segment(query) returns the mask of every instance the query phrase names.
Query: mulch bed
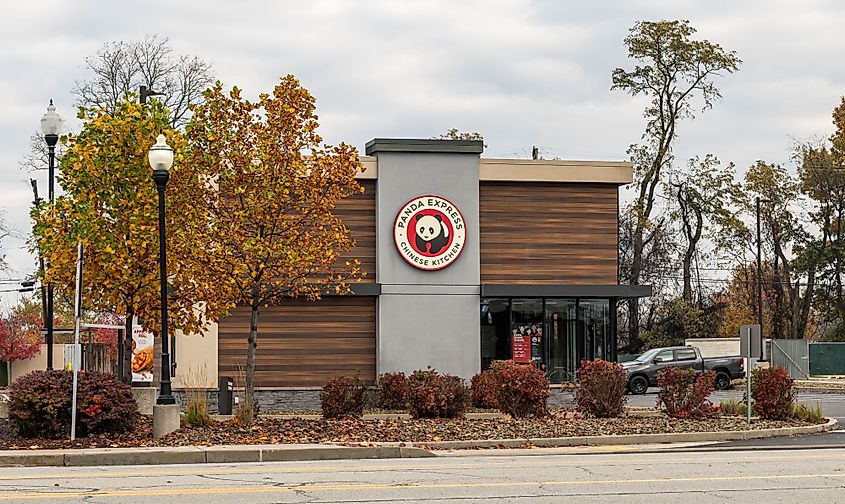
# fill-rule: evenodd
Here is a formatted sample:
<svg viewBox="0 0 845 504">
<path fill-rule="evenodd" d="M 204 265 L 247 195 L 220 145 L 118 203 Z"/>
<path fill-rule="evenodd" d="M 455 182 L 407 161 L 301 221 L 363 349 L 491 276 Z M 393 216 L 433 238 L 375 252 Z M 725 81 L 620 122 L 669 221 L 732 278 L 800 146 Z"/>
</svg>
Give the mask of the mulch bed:
<svg viewBox="0 0 845 504">
<path fill-rule="evenodd" d="M 233 421 L 217 423 L 205 428 L 184 428 L 163 438 L 153 439 L 151 417 L 140 417 L 136 431 L 125 434 L 83 438 L 72 443 L 68 440 L 26 439 L 18 437 L 8 420 L 0 420 L 0 449 L 32 449 L 173 446 L 244 444 L 338 443 L 353 444 L 384 441 L 405 442 L 539 438 L 601 435 L 728 431 L 739 431 L 748 429 L 744 418 L 730 417 L 708 420 L 681 420 L 664 417 L 625 417 L 614 419 L 563 419 L 558 415 L 540 419 L 502 419 L 452 420 L 446 419 L 412 420 L 405 419 L 371 420 L 347 419 L 343 420 L 259 418 L 249 426 L 236 425 Z M 752 425 L 753 429 L 778 428 L 809 425 L 799 421 L 773 421 L 757 420 Z"/>
</svg>

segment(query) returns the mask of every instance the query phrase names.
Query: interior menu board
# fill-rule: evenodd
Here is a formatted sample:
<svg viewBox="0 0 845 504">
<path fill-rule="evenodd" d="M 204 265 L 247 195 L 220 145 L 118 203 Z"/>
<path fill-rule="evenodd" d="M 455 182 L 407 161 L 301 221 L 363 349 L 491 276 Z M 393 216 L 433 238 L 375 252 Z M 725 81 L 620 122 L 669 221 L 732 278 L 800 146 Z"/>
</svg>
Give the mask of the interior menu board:
<svg viewBox="0 0 845 504">
<path fill-rule="evenodd" d="M 516 362 L 526 363 L 531 361 L 531 349 L 530 326 L 519 325 L 521 326 L 515 326 L 512 330 L 512 360 Z"/>
<path fill-rule="evenodd" d="M 531 347 L 531 360 L 539 363 L 543 360 L 542 327 L 537 325 L 532 325 L 529 332 Z"/>
</svg>

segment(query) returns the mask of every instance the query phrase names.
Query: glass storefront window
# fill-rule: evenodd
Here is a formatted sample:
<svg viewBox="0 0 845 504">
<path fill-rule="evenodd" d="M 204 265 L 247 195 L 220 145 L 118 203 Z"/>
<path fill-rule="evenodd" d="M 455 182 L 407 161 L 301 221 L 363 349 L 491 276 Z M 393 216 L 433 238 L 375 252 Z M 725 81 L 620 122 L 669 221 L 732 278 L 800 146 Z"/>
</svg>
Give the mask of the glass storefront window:
<svg viewBox="0 0 845 504">
<path fill-rule="evenodd" d="M 578 363 L 576 348 L 576 334 L 577 324 L 576 299 L 547 299 L 545 305 L 545 314 L 548 360 L 547 360 L 549 380 L 553 383 L 558 383 L 564 381 L 574 381 Z"/>
<path fill-rule="evenodd" d="M 511 360 L 524 363 L 533 363 L 548 373 L 549 380 L 553 383 L 575 380 L 578 367 L 582 359 L 612 358 L 614 345 L 612 340 L 609 299 L 544 298 L 483 298 L 481 302 L 481 369 L 486 370 L 494 360 Z"/>
<path fill-rule="evenodd" d="M 579 301 L 580 319 L 583 325 L 585 348 L 586 352 L 584 357 L 589 360 L 599 359 L 607 359 L 610 354 L 610 337 L 609 300 L 605 299 L 583 299 Z"/>
<path fill-rule="evenodd" d="M 482 299 L 481 306 L 481 370 L 487 369 L 493 360 L 506 360 L 511 358 L 510 337 L 510 322 L 509 299 Z"/>
</svg>

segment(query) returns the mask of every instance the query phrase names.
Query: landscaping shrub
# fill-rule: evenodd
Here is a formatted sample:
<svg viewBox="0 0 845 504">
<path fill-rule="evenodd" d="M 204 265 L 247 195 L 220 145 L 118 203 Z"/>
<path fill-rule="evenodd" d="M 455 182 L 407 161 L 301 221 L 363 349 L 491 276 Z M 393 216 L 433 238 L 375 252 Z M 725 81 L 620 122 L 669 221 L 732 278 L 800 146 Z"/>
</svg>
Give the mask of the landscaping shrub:
<svg viewBox="0 0 845 504">
<path fill-rule="evenodd" d="M 756 368 L 752 373 L 752 395 L 754 412 L 762 418 L 770 420 L 785 420 L 791 417 L 795 394 L 793 388 L 793 381 L 784 368 L 780 367 Z"/>
<path fill-rule="evenodd" d="M 549 383 L 545 373 L 533 365 L 522 365 L 510 360 L 495 362 L 491 368 L 495 376 L 497 389 L 496 402 L 499 410 L 514 417 L 543 416 L 547 414 L 547 407 L 546 402 L 550 394 Z"/>
<path fill-rule="evenodd" d="M 684 369 L 673 367 L 669 367 L 657 373 L 657 386 L 661 388 L 657 395 L 657 402 L 658 408 L 662 405 L 668 415 L 673 418 L 710 418 L 719 414 L 720 406 L 715 406 L 708 399 L 715 389 L 716 373 L 709 371 L 698 373 L 691 369 Z"/>
<path fill-rule="evenodd" d="M 616 417 L 622 414 L 624 406 L 627 400 L 625 393 L 627 382 L 627 376 L 624 370 L 620 365 L 600 359 L 592 361 L 583 359 L 577 373 L 577 386 L 575 399 L 579 411 L 600 418 L 609 418 Z"/>
<path fill-rule="evenodd" d="M 408 379 L 404 373 L 399 372 L 397 373 L 384 373 L 378 376 L 376 383 L 377 401 L 377 407 L 390 410 L 402 410 L 408 408 Z"/>
<path fill-rule="evenodd" d="M 441 374 L 431 368 L 425 370 L 418 370 L 413 372 L 409 379 L 409 412 L 413 418 L 453 418 L 462 417 L 465 413 L 470 399 L 468 390 L 461 377 L 445 374 Z"/>
<path fill-rule="evenodd" d="M 820 423 L 824 419 L 821 404 L 817 402 L 815 407 L 808 407 L 802 404 L 794 403 L 791 409 L 793 418 L 801 421 L 813 423 Z"/>
<path fill-rule="evenodd" d="M 185 423 L 194 427 L 203 427 L 211 424 L 212 420 L 209 413 L 207 400 L 196 400 L 194 399 L 187 402 L 184 418 Z"/>
<path fill-rule="evenodd" d="M 19 434 L 24 437 L 62 438 L 70 434 L 72 398 L 72 374 L 63 370 L 34 371 L 17 379 L 10 388 L 10 399 L 9 418 Z M 79 372 L 78 377 L 77 408 L 77 436 L 84 437 L 91 435 L 120 433 L 131 429 L 137 418 L 137 405 L 128 386 L 119 381 L 114 375 L 96 372 Z"/>
<path fill-rule="evenodd" d="M 497 378 L 493 370 L 486 370 L 474 375 L 471 380 L 471 402 L 474 407 L 488 409 L 497 408 L 498 404 L 496 399 L 497 393 Z"/>
<path fill-rule="evenodd" d="M 323 388 L 320 395 L 322 413 L 324 418 L 361 417 L 365 406 L 367 389 L 357 376 L 339 376 L 331 379 Z"/>
</svg>

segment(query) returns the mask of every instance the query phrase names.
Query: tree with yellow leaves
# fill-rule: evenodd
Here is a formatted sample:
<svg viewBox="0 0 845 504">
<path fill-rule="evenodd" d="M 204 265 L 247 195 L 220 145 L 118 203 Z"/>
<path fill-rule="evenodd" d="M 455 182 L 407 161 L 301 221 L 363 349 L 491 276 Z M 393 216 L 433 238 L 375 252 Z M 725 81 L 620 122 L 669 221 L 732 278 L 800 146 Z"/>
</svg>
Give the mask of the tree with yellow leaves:
<svg viewBox="0 0 845 504">
<path fill-rule="evenodd" d="M 194 204 L 184 210 L 196 215 L 190 220 L 208 222 L 206 245 L 199 248 L 207 253 L 202 262 L 209 276 L 215 279 L 219 292 L 234 304 L 251 307 L 250 331 L 247 339 L 244 420 L 251 420 L 255 403 L 253 397 L 260 308 L 292 298 L 319 299 L 324 293 L 345 294 L 349 292 L 349 283 L 361 275 L 360 261 L 340 259 L 355 246 L 349 231 L 333 210 L 339 200 L 364 191 L 354 178 L 362 168 L 356 148 L 348 145 L 325 146 L 317 132 L 318 125 L 313 96 L 292 76 L 288 75 L 269 93 L 260 94 L 258 101 L 245 100 L 237 87 L 226 93 L 219 82 L 206 93 L 204 103 L 196 107 L 186 132 L 189 144 L 186 166 L 204 184 L 190 186 L 198 191 L 189 197 Z"/>
<path fill-rule="evenodd" d="M 203 226 L 189 220 L 192 214 L 180 211 L 191 203 L 184 197 L 195 192 L 188 187 L 198 182 L 183 167 L 181 152 L 185 144 L 184 137 L 170 128 L 167 111 L 161 103 L 154 100 L 145 106 L 123 100 L 110 112 L 81 109 L 80 116 L 84 124 L 81 133 L 62 138 L 68 150 L 62 160 L 59 181 L 64 191 L 52 208 L 44 202 L 32 211 L 34 242 L 49 265 L 44 279 L 63 289 L 68 298 L 73 298 L 77 244 L 80 240 L 84 244 L 83 305 L 87 308 L 126 316 L 125 369 L 130 371 L 133 316 L 138 316 L 154 333 L 160 325 L 160 313 L 157 193 L 147 160 L 148 152 L 159 133 L 164 133 L 176 154 L 168 187 L 167 238 L 169 261 L 168 275 L 172 290 L 169 296 L 169 320 L 172 330 L 179 328 L 186 332 L 198 332 L 219 315 L 222 307 L 210 278 L 187 257 L 197 246 Z M 123 379 L 131 379 L 129 372 Z"/>
</svg>

